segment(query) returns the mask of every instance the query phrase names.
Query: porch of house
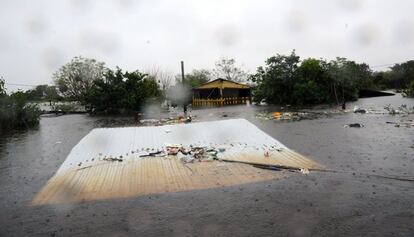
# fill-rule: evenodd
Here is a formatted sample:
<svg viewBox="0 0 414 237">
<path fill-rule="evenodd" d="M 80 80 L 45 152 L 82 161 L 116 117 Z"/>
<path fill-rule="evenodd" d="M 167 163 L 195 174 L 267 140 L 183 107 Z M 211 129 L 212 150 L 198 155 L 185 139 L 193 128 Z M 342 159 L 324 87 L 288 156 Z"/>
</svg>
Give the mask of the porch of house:
<svg viewBox="0 0 414 237">
<path fill-rule="evenodd" d="M 250 103 L 251 94 L 250 91 L 250 86 L 223 79 L 217 79 L 210 82 L 204 84 L 197 88 L 193 89 L 193 97 L 192 104 L 194 107 L 207 106 L 217 106 L 230 105 L 245 104 Z"/>
</svg>

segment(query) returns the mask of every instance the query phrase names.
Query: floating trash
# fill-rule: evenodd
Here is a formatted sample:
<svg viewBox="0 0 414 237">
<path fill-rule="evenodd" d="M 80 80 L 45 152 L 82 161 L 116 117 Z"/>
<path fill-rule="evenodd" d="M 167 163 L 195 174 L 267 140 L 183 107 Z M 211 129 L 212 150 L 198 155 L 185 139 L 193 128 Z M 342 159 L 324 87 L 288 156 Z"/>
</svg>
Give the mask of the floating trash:
<svg viewBox="0 0 414 237">
<path fill-rule="evenodd" d="M 350 124 L 344 125 L 344 127 L 359 128 L 363 128 L 365 126 L 363 124 L 359 123 L 354 123 Z"/>
</svg>

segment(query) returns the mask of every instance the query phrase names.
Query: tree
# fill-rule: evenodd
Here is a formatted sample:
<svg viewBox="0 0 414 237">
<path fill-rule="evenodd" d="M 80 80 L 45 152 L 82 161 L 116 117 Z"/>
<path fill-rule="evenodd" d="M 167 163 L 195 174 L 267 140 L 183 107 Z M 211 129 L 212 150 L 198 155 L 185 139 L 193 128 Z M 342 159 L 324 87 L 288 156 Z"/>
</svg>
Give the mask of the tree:
<svg viewBox="0 0 414 237">
<path fill-rule="evenodd" d="M 161 95 L 158 84 L 146 74 L 136 71 L 124 73 L 119 67 L 115 71 L 109 70 L 105 73 L 104 78 L 95 80 L 92 85 L 86 96 L 86 102 L 95 111 L 99 112 L 116 113 L 124 111 L 139 111 L 147 100 L 158 97 Z"/>
<path fill-rule="evenodd" d="M 211 77 L 211 73 L 207 70 L 206 69 L 202 69 L 200 70 L 194 70 L 190 73 L 185 75 L 184 83 L 188 85 L 193 88 L 197 87 L 209 81 Z M 177 80 L 181 81 L 181 75 L 180 75 L 176 77 L 177 79 Z"/>
<path fill-rule="evenodd" d="M 174 78 L 173 73 L 170 72 L 166 70 L 162 70 L 159 66 L 153 66 L 151 69 L 147 70 L 146 69 L 146 74 L 148 74 L 148 76 L 156 81 L 160 86 L 163 91 L 167 90 L 170 86 L 171 87 L 174 81 Z"/>
<path fill-rule="evenodd" d="M 102 79 L 106 71 L 105 64 L 94 59 L 84 58 L 79 56 L 74 58 L 67 64 L 62 66 L 58 71 L 54 73 L 53 77 L 54 81 L 60 92 L 66 99 L 80 101 L 82 102 L 86 93 L 91 87 L 94 81 L 97 80 Z"/>
<path fill-rule="evenodd" d="M 374 72 L 372 76 L 372 83 L 377 87 L 381 89 L 392 89 L 403 90 L 408 88 L 412 86 L 412 82 L 414 81 L 414 59 L 403 63 L 396 64 L 389 69 L 391 70 L 386 71 Z"/>
<path fill-rule="evenodd" d="M 330 62 L 329 62 L 327 70 L 331 78 L 333 78 L 333 87 L 337 102 L 339 101 L 338 96 L 341 95 L 341 101 L 356 100 L 360 89 L 370 89 L 373 87 L 372 78 L 372 72 L 367 64 L 363 63 L 359 64 L 353 61 L 348 60 L 345 58 L 338 58 Z"/>
<path fill-rule="evenodd" d="M 5 81 L 2 76 L 0 79 L 0 98 L 5 96 L 6 94 L 5 83 Z"/>
<path fill-rule="evenodd" d="M 395 65 L 391 67 L 392 73 L 392 79 L 394 87 L 394 88 L 399 89 L 407 88 L 414 79 L 414 60 L 411 60 L 404 63 L 399 64 L 395 64 Z"/>
<path fill-rule="evenodd" d="M 296 71 L 298 67 L 299 61 L 299 56 L 296 56 L 295 51 L 291 51 L 293 52 L 288 56 L 282 55 L 278 55 L 268 58 L 265 63 L 265 67 L 259 66 L 255 75 L 251 75 L 250 80 L 258 84 L 253 91 L 253 96 L 255 101 L 260 101 L 264 99 L 269 103 L 278 104 L 285 104 L 290 103 L 291 100 L 296 77 Z"/>
<path fill-rule="evenodd" d="M 277 55 L 267 59 L 265 67 L 259 67 L 256 73 L 249 78 L 258 85 L 253 92 L 254 101 L 260 101 L 264 98 L 268 103 L 279 104 L 306 105 L 337 102 L 336 103 L 357 99 L 359 90 L 364 89 L 369 89 L 373 88 L 372 72 L 367 64 L 361 64 L 342 58 L 338 58 L 328 63 L 325 60 L 309 58 L 300 62 L 300 59 L 293 50 L 290 55 Z"/>
<path fill-rule="evenodd" d="M 414 80 L 408 85 L 407 89 L 404 89 L 403 91 L 403 95 L 409 97 L 414 97 Z"/>
<path fill-rule="evenodd" d="M 51 101 L 55 101 L 61 98 L 60 97 L 58 94 L 57 89 L 55 86 L 41 85 L 39 85 L 34 88 L 36 89 L 29 90 L 25 92 L 26 95 L 28 100 L 31 101 L 39 101 L 44 100 Z"/>
<path fill-rule="evenodd" d="M 297 70 L 297 79 L 293 88 L 291 103 L 300 105 L 317 104 L 326 103 L 331 101 L 332 97 L 330 88 L 332 80 L 326 72 L 327 64 L 324 60 L 310 58 L 302 61 L 300 65 Z"/>
<path fill-rule="evenodd" d="M 7 94 L 4 87 L 5 82 L 1 77 L 0 82 L 0 131 L 7 129 L 21 129 L 33 127 L 38 125 L 40 117 L 41 112 L 36 104 L 28 104 L 27 101 L 26 95 L 24 92 L 20 91 L 15 92 L 10 95 Z"/>
<path fill-rule="evenodd" d="M 372 77 L 373 83 L 376 88 L 382 90 L 390 89 L 391 88 L 395 88 L 391 79 L 392 79 L 392 72 L 390 71 L 382 71 L 380 72 L 373 72 Z"/>
<path fill-rule="evenodd" d="M 220 58 L 215 64 L 215 67 L 212 72 L 215 79 L 220 78 L 221 78 L 238 82 L 242 82 L 247 80 L 248 76 L 248 75 L 241 67 L 237 66 L 236 67 L 236 63 L 235 59 L 231 58 L 227 58 L 223 57 L 224 58 Z"/>
</svg>

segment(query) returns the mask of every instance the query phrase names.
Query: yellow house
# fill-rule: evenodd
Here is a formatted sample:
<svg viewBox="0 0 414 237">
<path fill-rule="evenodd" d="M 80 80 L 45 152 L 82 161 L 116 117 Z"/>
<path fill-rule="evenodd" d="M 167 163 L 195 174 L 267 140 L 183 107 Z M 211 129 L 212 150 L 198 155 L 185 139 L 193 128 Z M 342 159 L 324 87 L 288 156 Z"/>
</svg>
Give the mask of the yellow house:
<svg viewBox="0 0 414 237">
<path fill-rule="evenodd" d="M 251 87 L 247 85 L 224 79 L 219 78 L 215 80 L 208 82 L 198 87 L 193 89 L 193 95 L 192 106 L 219 106 L 223 105 L 244 104 L 249 103 L 251 95 Z"/>
</svg>

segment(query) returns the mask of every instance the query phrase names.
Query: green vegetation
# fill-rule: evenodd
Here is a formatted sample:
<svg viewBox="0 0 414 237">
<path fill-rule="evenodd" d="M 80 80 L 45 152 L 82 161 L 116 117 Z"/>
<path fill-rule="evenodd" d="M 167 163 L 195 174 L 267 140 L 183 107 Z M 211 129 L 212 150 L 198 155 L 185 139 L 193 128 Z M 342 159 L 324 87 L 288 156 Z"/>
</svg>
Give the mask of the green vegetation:
<svg viewBox="0 0 414 237">
<path fill-rule="evenodd" d="M 403 95 L 409 97 L 414 97 L 414 80 L 412 80 L 408 87 L 408 88 L 403 90 Z"/>
<path fill-rule="evenodd" d="M 209 81 L 210 81 L 211 75 L 211 74 L 208 70 L 202 69 L 200 70 L 194 70 L 190 73 L 185 75 L 184 83 L 192 88 L 194 88 L 198 87 L 203 84 Z M 176 81 L 181 82 L 181 75 L 177 75 L 176 77 Z"/>
<path fill-rule="evenodd" d="M 140 110 L 144 103 L 150 100 L 155 100 L 162 95 L 156 80 L 151 79 L 147 74 L 144 74 L 138 71 L 124 73 L 119 67 L 114 71 L 107 69 L 107 70 L 103 78 L 94 80 L 90 88 L 85 95 L 84 102 L 89 105 L 94 112 L 117 113 L 131 112 Z"/>
<path fill-rule="evenodd" d="M 26 94 L 20 91 L 7 95 L 4 85 L 5 83 L 3 79 L 0 79 L 0 131 L 6 130 L 30 128 L 38 125 L 40 116 L 40 111 L 37 106 L 32 104 L 28 104 Z"/>
<path fill-rule="evenodd" d="M 368 65 L 341 58 L 330 61 L 322 59 L 309 58 L 301 60 L 294 51 L 289 55 L 276 55 L 267 59 L 264 66 L 258 67 L 256 72 L 247 78 L 247 74 L 241 67 L 237 66 L 234 59 L 222 58 L 215 63 L 215 68 L 211 70 L 194 70 L 186 74 L 183 83 L 180 75 L 176 75 L 176 84 L 173 86 L 173 74 L 156 66 L 146 74 L 139 71 L 129 72 L 124 72 L 119 68 L 112 70 L 105 67 L 105 63 L 92 59 L 80 57 L 75 57 L 68 63 L 62 66 L 53 76 L 55 86 L 39 85 L 32 89 L 25 92 L 18 91 L 10 95 L 6 94 L 4 80 L 0 80 L 0 129 L 32 127 L 38 124 L 40 112 L 37 106 L 26 102 L 54 101 L 72 101 L 87 106 L 91 111 L 101 113 L 126 113 L 141 110 L 145 103 L 157 101 L 166 98 L 173 104 L 191 103 L 191 89 L 199 86 L 213 79 L 222 78 L 237 81 L 251 80 L 255 85 L 253 92 L 253 99 L 257 102 L 264 100 L 272 104 L 309 105 L 329 103 L 341 103 L 358 99 L 358 92 L 363 89 L 383 90 L 388 89 L 396 89 L 402 92 L 405 96 L 414 97 L 414 61 L 396 64 L 388 71 L 378 72 L 372 72 Z M 62 111 L 74 111 L 76 106 L 70 103 L 56 103 L 52 109 Z"/>
<path fill-rule="evenodd" d="M 311 58 L 300 61 L 300 57 L 293 52 L 289 55 L 278 55 L 268 58 L 264 67 L 259 67 L 256 73 L 251 75 L 250 79 L 257 84 L 253 92 L 254 100 L 258 102 L 264 99 L 269 103 L 276 104 L 306 105 L 337 102 L 336 103 L 357 99 L 359 89 L 368 88 L 372 87 L 371 71 L 368 65 L 355 63 L 344 58 L 338 58 L 335 60 L 328 62 L 324 60 Z"/>
<path fill-rule="evenodd" d="M 54 80 L 57 87 L 64 100 L 69 101 L 77 101 L 86 106 L 93 112 L 100 113 L 126 113 L 134 111 L 139 111 L 145 103 L 151 100 L 156 100 L 162 97 L 162 93 L 157 82 L 163 83 L 163 87 L 168 86 L 169 75 L 158 70 L 154 71 L 151 75 L 145 74 L 138 71 L 130 72 L 124 72 L 119 68 L 112 70 L 105 67 L 105 63 L 92 59 L 80 57 L 76 57 L 67 64 L 61 67 L 54 75 Z M 64 110 L 69 108 L 61 107 L 58 108 Z"/>
<path fill-rule="evenodd" d="M 95 80 L 101 80 L 108 69 L 104 67 L 105 63 L 96 61 L 98 60 L 79 57 L 74 57 L 70 62 L 60 68 L 53 76 L 54 81 L 59 91 L 66 100 L 70 100 L 83 102 L 86 94 L 91 88 Z"/>
<path fill-rule="evenodd" d="M 62 99 L 62 98 L 58 93 L 57 88 L 54 86 L 43 85 L 39 85 L 35 87 L 35 89 L 25 91 L 26 96 L 27 100 L 32 101 L 57 101 Z"/>
<path fill-rule="evenodd" d="M 399 64 L 395 64 L 394 66 L 390 67 L 390 70 L 383 72 L 377 72 L 373 74 L 373 83 L 380 89 L 394 89 L 404 92 L 402 94 L 410 97 L 414 97 L 414 60 Z"/>
</svg>

